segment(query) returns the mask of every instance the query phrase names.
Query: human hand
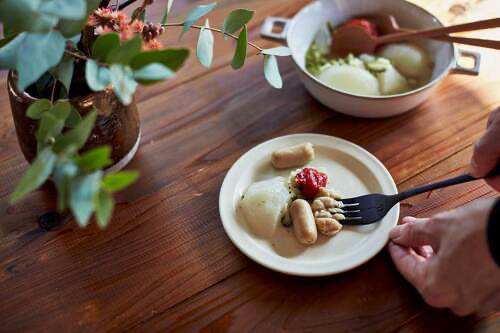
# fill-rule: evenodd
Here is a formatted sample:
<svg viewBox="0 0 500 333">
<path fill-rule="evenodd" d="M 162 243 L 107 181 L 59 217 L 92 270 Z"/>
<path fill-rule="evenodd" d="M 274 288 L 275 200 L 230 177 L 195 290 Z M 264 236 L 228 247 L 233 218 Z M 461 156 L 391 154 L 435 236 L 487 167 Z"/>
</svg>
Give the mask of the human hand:
<svg viewBox="0 0 500 333">
<path fill-rule="evenodd" d="M 394 228 L 390 234 L 389 252 L 399 271 L 410 283 L 414 285 L 429 305 L 441 308 L 449 308 L 457 315 L 461 316 L 475 314 L 483 316 L 500 311 L 500 270 L 493 258 L 488 247 L 486 229 L 489 216 L 495 202 L 494 198 L 475 201 L 468 205 L 460 208 L 439 214 L 431 218 L 419 218 L 407 217 L 403 219 L 402 224 Z"/>
<path fill-rule="evenodd" d="M 485 133 L 475 145 L 473 155 L 469 169 L 469 173 L 476 178 L 480 178 L 486 176 L 500 161 L 500 108 L 499 108 L 491 113 L 487 125 L 487 129 Z M 486 179 L 487 183 L 498 191 L 500 191 L 500 177 L 496 177 L 491 179 Z"/>
</svg>

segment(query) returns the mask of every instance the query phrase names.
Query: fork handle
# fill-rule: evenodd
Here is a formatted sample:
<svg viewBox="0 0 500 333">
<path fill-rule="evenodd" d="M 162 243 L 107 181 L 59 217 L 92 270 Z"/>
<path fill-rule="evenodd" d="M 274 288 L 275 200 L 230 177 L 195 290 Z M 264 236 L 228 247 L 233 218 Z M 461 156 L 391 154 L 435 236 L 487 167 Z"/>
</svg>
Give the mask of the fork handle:
<svg viewBox="0 0 500 333">
<path fill-rule="evenodd" d="M 413 196 L 434 190 L 446 187 L 478 180 L 482 178 L 475 178 L 468 174 L 463 175 L 445 180 L 419 187 L 394 195 L 394 199 L 395 199 L 399 202 Z M 499 164 L 483 178 L 490 178 L 500 176 L 500 164 Z"/>
</svg>

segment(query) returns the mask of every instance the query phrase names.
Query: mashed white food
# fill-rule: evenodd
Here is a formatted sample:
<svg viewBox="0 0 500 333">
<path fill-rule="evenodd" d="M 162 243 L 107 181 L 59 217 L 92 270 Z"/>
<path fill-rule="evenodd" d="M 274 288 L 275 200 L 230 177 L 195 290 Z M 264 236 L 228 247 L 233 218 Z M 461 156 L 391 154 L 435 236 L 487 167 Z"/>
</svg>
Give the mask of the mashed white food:
<svg viewBox="0 0 500 333">
<path fill-rule="evenodd" d="M 243 198 L 240 202 L 240 207 L 247 223 L 253 233 L 258 237 L 268 239 L 272 237 L 281 220 L 287 212 L 288 206 L 292 199 L 292 195 L 289 191 L 287 179 L 283 177 L 278 177 L 254 183 L 249 187 L 245 193 Z"/>
</svg>

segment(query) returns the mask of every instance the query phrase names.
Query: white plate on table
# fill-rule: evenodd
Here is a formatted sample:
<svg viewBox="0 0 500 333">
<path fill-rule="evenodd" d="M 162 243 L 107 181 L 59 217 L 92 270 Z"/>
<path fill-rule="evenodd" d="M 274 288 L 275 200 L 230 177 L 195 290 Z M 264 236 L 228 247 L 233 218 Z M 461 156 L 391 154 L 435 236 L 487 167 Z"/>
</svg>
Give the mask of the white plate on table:
<svg viewBox="0 0 500 333">
<path fill-rule="evenodd" d="M 301 245 L 295 238 L 292 228 L 279 226 L 273 238 L 269 240 L 257 238 L 249 229 L 239 208 L 239 203 L 247 188 L 254 182 L 268 179 L 278 176 L 287 176 L 294 169 L 275 170 L 270 163 L 271 153 L 277 149 L 307 142 L 313 143 L 315 149 L 316 159 L 307 165 L 320 168 L 329 175 L 329 186 L 339 190 L 345 198 L 371 193 L 397 194 L 397 189 L 393 179 L 385 167 L 378 159 L 362 148 L 350 142 L 331 136 L 311 134 L 297 134 L 272 139 L 255 147 L 242 156 L 231 168 L 225 178 L 221 188 L 219 200 L 219 211 L 225 231 L 236 246 L 251 259 L 271 269 L 288 274 L 304 276 L 321 276 L 335 274 L 352 269 L 366 262 L 378 253 L 387 243 L 390 230 L 396 225 L 399 217 L 399 205 L 395 206 L 382 221 L 372 225 L 355 227 L 346 226 L 338 235 L 331 237 L 318 234 L 318 241 L 310 247 Z"/>
</svg>

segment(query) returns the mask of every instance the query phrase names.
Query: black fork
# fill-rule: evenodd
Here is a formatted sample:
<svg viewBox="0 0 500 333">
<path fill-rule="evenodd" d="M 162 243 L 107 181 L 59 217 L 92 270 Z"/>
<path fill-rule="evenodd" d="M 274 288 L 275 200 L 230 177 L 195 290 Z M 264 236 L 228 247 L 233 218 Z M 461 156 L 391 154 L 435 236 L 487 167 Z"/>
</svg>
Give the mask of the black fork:
<svg viewBox="0 0 500 333">
<path fill-rule="evenodd" d="M 365 225 L 375 223 L 379 221 L 399 202 L 413 196 L 430 191 L 446 187 L 469 182 L 481 179 L 482 178 L 475 178 L 468 174 L 445 180 L 413 189 L 393 195 L 373 194 L 365 195 L 358 197 L 342 199 L 343 207 L 342 209 L 346 219 L 339 222 L 345 225 Z M 496 168 L 489 173 L 485 178 L 495 177 L 500 175 L 500 163 Z"/>
</svg>

